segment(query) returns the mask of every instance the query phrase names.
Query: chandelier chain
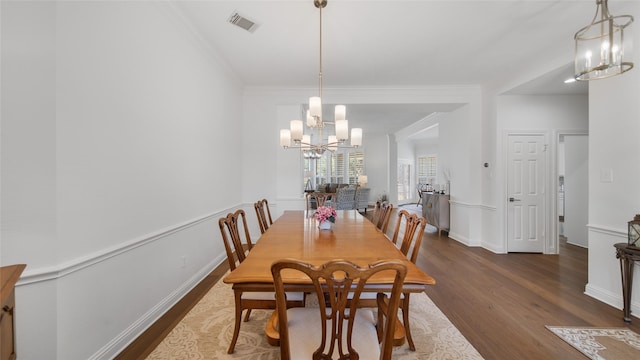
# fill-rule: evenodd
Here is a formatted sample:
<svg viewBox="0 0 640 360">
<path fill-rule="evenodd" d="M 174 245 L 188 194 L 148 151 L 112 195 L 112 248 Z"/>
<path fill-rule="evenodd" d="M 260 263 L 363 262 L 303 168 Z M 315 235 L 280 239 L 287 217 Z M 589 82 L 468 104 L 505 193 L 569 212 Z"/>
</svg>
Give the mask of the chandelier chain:
<svg viewBox="0 0 640 360">
<path fill-rule="evenodd" d="M 321 4 L 319 7 L 319 16 L 320 20 L 319 33 L 319 76 L 318 74 L 319 80 L 319 97 L 322 98 L 322 70 L 323 66 L 322 57 L 323 53 L 322 38 L 322 8 L 325 6 Z M 326 5 L 326 2 L 323 3 Z"/>
</svg>

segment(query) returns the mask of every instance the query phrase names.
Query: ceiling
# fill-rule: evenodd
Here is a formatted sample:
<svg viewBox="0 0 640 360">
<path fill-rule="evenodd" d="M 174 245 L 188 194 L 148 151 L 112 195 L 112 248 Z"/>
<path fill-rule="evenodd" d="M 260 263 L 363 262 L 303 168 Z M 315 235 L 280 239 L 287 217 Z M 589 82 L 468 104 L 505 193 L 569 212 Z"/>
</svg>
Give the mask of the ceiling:
<svg viewBox="0 0 640 360">
<path fill-rule="evenodd" d="M 430 0 L 329 0 L 323 12 L 322 82 L 324 87 L 371 88 L 477 84 L 486 87 L 498 87 L 537 69 L 557 69 L 545 74 L 538 74 L 518 85 L 508 92 L 512 94 L 545 94 L 586 93 L 587 83 L 564 84 L 564 80 L 572 76 L 573 36 L 576 31 L 590 22 L 595 12 L 595 0 L 503 0 L 499 1 L 459 0 L 434 1 Z M 183 13 L 205 42 L 215 49 L 246 86 L 267 87 L 317 87 L 319 67 L 319 12 L 311 0 L 254 1 L 174 0 L 175 7 Z M 365 132 L 394 132 L 425 117 L 435 111 L 452 111 L 443 104 L 383 105 L 346 104 L 349 119 L 366 119 Z M 250 32 L 227 22 L 235 12 L 258 25 Z M 611 0 L 609 6 L 613 15 L 620 15 L 632 6 L 631 1 Z"/>
</svg>

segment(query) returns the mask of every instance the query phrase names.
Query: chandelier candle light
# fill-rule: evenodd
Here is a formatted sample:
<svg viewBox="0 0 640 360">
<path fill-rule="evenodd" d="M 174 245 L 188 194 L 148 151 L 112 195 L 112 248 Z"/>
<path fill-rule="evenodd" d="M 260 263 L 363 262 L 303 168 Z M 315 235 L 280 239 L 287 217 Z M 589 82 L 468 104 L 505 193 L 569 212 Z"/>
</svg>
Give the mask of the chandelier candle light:
<svg viewBox="0 0 640 360">
<path fill-rule="evenodd" d="M 315 7 L 319 9 L 320 16 L 319 67 L 319 95 L 309 98 L 309 109 L 306 113 L 306 124 L 311 130 L 317 134 L 317 141 L 312 141 L 311 134 L 304 134 L 304 125 L 302 120 L 291 120 L 290 125 L 290 129 L 280 129 L 280 145 L 284 148 L 300 149 L 305 158 L 320 158 L 327 150 L 334 152 L 339 148 L 356 148 L 362 145 L 362 128 L 353 128 L 351 131 L 351 138 L 350 147 L 344 144 L 349 138 L 349 132 L 348 121 L 346 118 L 346 107 L 338 104 L 335 108 L 334 122 L 323 121 L 322 115 L 322 10 L 327 4 L 327 0 L 314 0 Z M 331 124 L 335 126 L 335 135 L 328 135 L 325 141 L 323 135 L 323 130 L 325 126 Z M 292 139 L 295 145 L 291 145 Z"/>
<path fill-rule="evenodd" d="M 608 0 L 596 0 L 597 7 L 595 16 L 589 25 L 579 30 L 574 36 L 575 42 L 575 80 L 590 80 L 601 79 L 621 74 L 633 68 L 634 64 L 630 61 L 631 55 L 629 51 L 631 47 L 630 38 L 624 36 L 624 30 L 635 20 L 629 15 L 613 16 L 609 13 Z"/>
</svg>

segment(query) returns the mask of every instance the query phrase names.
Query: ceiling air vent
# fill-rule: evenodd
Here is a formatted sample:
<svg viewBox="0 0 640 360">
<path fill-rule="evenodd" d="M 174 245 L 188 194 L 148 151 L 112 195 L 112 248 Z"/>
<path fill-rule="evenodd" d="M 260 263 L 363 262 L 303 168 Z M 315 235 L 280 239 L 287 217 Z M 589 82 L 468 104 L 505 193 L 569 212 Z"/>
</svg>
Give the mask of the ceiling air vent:
<svg viewBox="0 0 640 360">
<path fill-rule="evenodd" d="M 257 28 L 257 24 L 250 20 L 242 16 L 236 12 L 234 12 L 230 17 L 228 20 L 231 23 L 241 28 L 250 32 L 252 32 Z"/>
</svg>

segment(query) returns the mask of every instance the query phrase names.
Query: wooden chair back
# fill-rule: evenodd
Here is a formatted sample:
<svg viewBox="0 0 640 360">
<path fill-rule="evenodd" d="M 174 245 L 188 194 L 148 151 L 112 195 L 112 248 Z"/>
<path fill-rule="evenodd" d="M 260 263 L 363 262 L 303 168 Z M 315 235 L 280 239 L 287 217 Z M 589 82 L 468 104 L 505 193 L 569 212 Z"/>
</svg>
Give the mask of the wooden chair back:
<svg viewBox="0 0 640 360">
<path fill-rule="evenodd" d="M 240 209 L 233 213 L 228 213 L 227 216 L 219 219 L 219 225 L 231 272 L 235 269 L 237 264 L 243 261 L 253 246 L 247 225 L 245 212 Z M 242 222 L 242 226 L 244 230 L 244 240 L 241 234 L 239 223 Z"/>
<path fill-rule="evenodd" d="M 412 214 L 405 210 L 399 210 L 392 242 L 397 245 L 400 237 L 401 237 L 400 249 L 407 258 L 414 263 L 416 262 L 422 239 L 424 234 L 424 230 L 427 224 L 427 220 L 423 217 L 419 216 L 416 214 Z M 411 254 L 408 253 L 412 249 Z"/>
<path fill-rule="evenodd" d="M 307 263 L 291 259 L 283 259 L 272 264 L 271 269 L 275 287 L 280 337 L 281 359 L 286 360 L 291 359 L 285 289 L 281 273 L 293 269 L 303 273 L 312 281 L 317 297 L 326 301 L 319 301 L 318 309 L 306 308 L 297 311 L 319 311 L 321 321 L 317 322 L 318 317 L 310 317 L 315 321 L 305 326 L 317 326 L 321 328 L 318 348 L 306 355 L 294 354 L 295 358 L 318 359 L 358 359 L 357 349 L 353 349 L 351 340 L 360 296 L 368 280 L 375 274 L 389 270 L 393 275 L 394 281 L 388 304 L 385 300 L 385 309 L 386 321 L 378 324 L 377 341 L 382 343 L 379 359 L 391 359 L 395 323 L 401 295 L 402 286 L 407 270 L 405 265 L 398 261 L 381 261 L 364 268 L 345 260 L 334 260 L 317 267 Z M 372 343 L 370 347 L 379 347 L 379 343 Z M 375 328 L 375 324 L 369 323 L 368 325 Z M 346 328 L 347 334 L 342 333 Z"/>
<path fill-rule="evenodd" d="M 261 233 L 263 233 L 274 223 L 271 216 L 269 207 L 268 202 L 265 198 L 254 203 L 254 207 L 256 212 Z"/>
<path fill-rule="evenodd" d="M 307 213 L 309 210 L 310 201 L 315 200 L 317 207 L 319 207 L 324 206 L 327 201 L 328 200 L 332 198 L 334 194 L 330 193 L 307 193 L 306 195 L 307 199 L 306 204 L 307 208 L 306 206 Z"/>
<path fill-rule="evenodd" d="M 374 210 L 372 221 L 377 228 L 384 233 L 386 233 L 393 208 L 393 204 L 386 201 L 377 201 Z"/>
</svg>

